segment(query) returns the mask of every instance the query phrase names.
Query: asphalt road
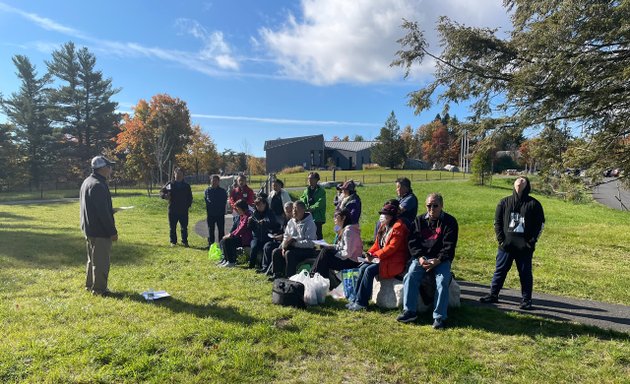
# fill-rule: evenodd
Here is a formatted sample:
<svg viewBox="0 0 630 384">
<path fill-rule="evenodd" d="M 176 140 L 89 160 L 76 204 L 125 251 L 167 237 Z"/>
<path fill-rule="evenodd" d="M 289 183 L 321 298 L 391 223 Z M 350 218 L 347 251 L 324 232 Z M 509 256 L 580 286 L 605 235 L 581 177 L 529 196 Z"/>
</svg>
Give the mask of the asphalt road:
<svg viewBox="0 0 630 384">
<path fill-rule="evenodd" d="M 592 194 L 593 198 L 598 202 L 614 209 L 621 210 L 630 211 L 630 191 L 622 187 L 620 182 L 618 182 L 616 178 L 605 178 L 602 184 L 600 184 L 593 189 Z M 621 202 L 617 199 L 620 198 Z"/>
</svg>

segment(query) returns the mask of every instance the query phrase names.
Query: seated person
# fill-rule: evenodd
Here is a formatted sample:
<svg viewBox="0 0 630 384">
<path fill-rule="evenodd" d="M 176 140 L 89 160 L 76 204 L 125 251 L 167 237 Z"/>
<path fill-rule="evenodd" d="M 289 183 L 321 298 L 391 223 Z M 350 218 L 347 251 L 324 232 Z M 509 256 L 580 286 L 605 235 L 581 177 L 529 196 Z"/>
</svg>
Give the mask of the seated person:
<svg viewBox="0 0 630 384">
<path fill-rule="evenodd" d="M 356 186 L 353 180 L 348 180 L 341 186 L 341 190 L 342 194 L 338 203 L 337 208 L 338 210 L 347 209 L 349 210 L 351 216 L 350 218 L 351 224 L 358 224 L 360 219 L 361 211 L 361 200 L 355 190 Z"/>
<path fill-rule="evenodd" d="M 443 211 L 443 197 L 439 194 L 433 193 L 428 195 L 426 201 L 427 213 L 416 218 L 413 223 L 413 230 L 409 237 L 409 249 L 411 253 L 412 262 L 407 273 L 404 277 L 404 284 L 403 303 L 404 311 L 396 320 L 406 323 L 416 320 L 416 314 L 419 290 L 423 278 L 426 273 L 433 272 L 436 283 L 436 293 L 434 297 L 433 328 L 438 329 L 445 327 L 449 297 L 449 286 L 451 279 L 451 264 L 453 260 L 458 237 L 458 223 L 454 217 Z"/>
<path fill-rule="evenodd" d="M 299 200 L 293 203 L 293 217 L 288 223 L 283 236 L 283 240 L 281 246 L 273 251 L 272 255 L 273 269 L 273 274 L 270 280 L 280 277 L 289 277 L 296 274 L 297 264 L 302 261 L 316 256 L 313 240 L 317 239 L 316 226 L 311 213 L 306 212 L 306 205 L 303 201 Z"/>
<path fill-rule="evenodd" d="M 263 246 L 263 256 L 260 269 L 256 270 L 257 273 L 265 273 L 268 275 L 272 274 L 271 268 L 272 262 L 272 254 L 273 250 L 279 248 L 282 242 L 285 230 L 289 220 L 293 217 L 293 202 L 290 201 L 284 204 L 284 209 L 283 222 L 281 227 L 273 232 L 273 238 Z"/>
<path fill-rule="evenodd" d="M 235 250 L 239 247 L 249 247 L 252 239 L 252 232 L 247 226 L 247 222 L 251 214 L 246 200 L 240 198 L 234 205 L 235 212 L 239 217 L 239 221 L 237 227 L 223 238 L 220 242 L 220 246 L 223 253 L 223 259 L 218 266 L 225 267 L 235 267 L 237 255 Z"/>
<path fill-rule="evenodd" d="M 347 209 L 343 209 L 335 212 L 334 218 L 335 226 L 340 228 L 337 242 L 334 245 L 322 248 L 311 270 L 311 273 L 318 273 L 331 281 L 330 286 L 330 290 L 334 289 L 340 283 L 335 276 L 330 274 L 330 270 L 339 270 L 355 268 L 359 266 L 358 258 L 362 253 L 362 243 L 360 231 L 358 224 L 351 224 L 351 212 Z"/>
<path fill-rule="evenodd" d="M 409 255 L 407 242 L 409 231 L 403 220 L 398 217 L 398 207 L 392 204 L 387 204 L 378 212 L 381 214 L 379 220 L 381 223 L 374 243 L 367 253 L 367 262 L 362 264 L 360 268 L 358 280 L 355 289 L 355 300 L 347 305 L 349 310 L 357 311 L 366 309 L 372 294 L 373 280 L 377 276 L 381 279 L 387 279 L 396 277 L 401 275 L 404 271 Z"/>
<path fill-rule="evenodd" d="M 247 226 L 252 232 L 253 237 L 251 243 L 251 249 L 248 268 L 254 268 L 257 260 L 258 253 L 263 251 L 264 245 L 272 239 L 269 236 L 270 233 L 274 232 L 279 225 L 276 220 L 275 216 L 268 205 L 268 201 L 265 194 L 262 194 L 254 200 L 255 210 L 249 218 L 247 224 Z"/>
</svg>

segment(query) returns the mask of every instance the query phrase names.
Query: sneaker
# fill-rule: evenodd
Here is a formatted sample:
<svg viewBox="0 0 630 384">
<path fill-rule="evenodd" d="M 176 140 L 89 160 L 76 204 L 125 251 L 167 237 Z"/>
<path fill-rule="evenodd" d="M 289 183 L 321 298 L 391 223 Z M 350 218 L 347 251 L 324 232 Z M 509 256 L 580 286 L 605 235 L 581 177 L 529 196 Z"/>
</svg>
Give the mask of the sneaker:
<svg viewBox="0 0 630 384">
<path fill-rule="evenodd" d="M 346 305 L 345 303 L 345 308 L 349 309 L 354 303 L 355 302 L 352 301 L 348 302 Z"/>
<path fill-rule="evenodd" d="M 522 300 L 520 305 L 519 308 L 525 310 L 530 310 L 533 308 L 532 305 L 532 301 L 530 300 Z"/>
<path fill-rule="evenodd" d="M 217 266 L 221 266 L 223 264 L 227 262 L 227 260 L 225 259 L 221 259 L 220 261 L 216 263 Z"/>
<path fill-rule="evenodd" d="M 497 295 L 489 294 L 487 295 L 482 297 L 478 300 L 482 303 L 498 303 L 498 297 Z"/>
<path fill-rule="evenodd" d="M 417 314 L 413 312 L 407 311 L 405 311 L 396 318 L 397 322 L 408 323 L 415 321 L 417 318 Z"/>
<path fill-rule="evenodd" d="M 225 264 L 221 267 L 228 268 L 234 268 L 236 265 L 236 263 L 233 263 L 229 262 Z"/>
<path fill-rule="evenodd" d="M 170 246 L 170 247 L 174 247 L 178 244 L 176 243 L 172 243 L 171 241 Z"/>
<path fill-rule="evenodd" d="M 113 292 L 106 288 L 104 291 L 95 291 L 93 290 L 91 291 L 92 295 L 105 297 L 112 296 L 113 294 Z"/>
<path fill-rule="evenodd" d="M 432 325 L 433 329 L 444 329 L 446 326 L 446 321 L 441 319 L 434 319 L 434 321 Z"/>
<path fill-rule="evenodd" d="M 363 306 L 355 302 L 347 308 L 349 309 L 347 310 L 354 311 L 359 311 L 366 310 L 367 307 L 365 306 Z"/>
<path fill-rule="evenodd" d="M 182 243 L 185 248 L 189 248 L 189 246 L 188 242 L 184 242 Z"/>
<path fill-rule="evenodd" d="M 262 274 L 267 272 L 267 268 L 259 268 L 261 269 L 257 269 L 254 271 L 258 274 Z"/>
</svg>

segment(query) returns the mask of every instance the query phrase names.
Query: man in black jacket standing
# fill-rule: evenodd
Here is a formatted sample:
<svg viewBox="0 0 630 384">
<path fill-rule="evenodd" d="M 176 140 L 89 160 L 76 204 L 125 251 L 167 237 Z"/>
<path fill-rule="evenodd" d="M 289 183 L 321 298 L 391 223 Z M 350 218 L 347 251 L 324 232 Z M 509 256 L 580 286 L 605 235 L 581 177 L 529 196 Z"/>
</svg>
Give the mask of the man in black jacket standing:
<svg viewBox="0 0 630 384">
<path fill-rule="evenodd" d="M 520 177 L 515 180 L 512 195 L 502 199 L 496 208 L 494 226 L 498 247 L 495 272 L 492 280 L 490 294 L 480 298 L 482 303 L 498 303 L 498 296 L 514 260 L 518 269 L 520 280 L 522 297 L 520 309 L 532 309 L 533 276 L 532 271 L 532 259 L 536 243 L 544 227 L 545 218 L 542 206 L 537 200 L 529 195 L 531 188 L 529 179 L 525 177 Z"/>
<path fill-rule="evenodd" d="M 225 235 L 225 217 L 227 198 L 227 194 L 226 190 L 220 187 L 220 177 L 216 174 L 211 176 L 211 184 L 204 193 L 207 216 L 207 222 L 209 235 L 208 238 L 208 245 L 211 246 L 215 241 L 215 226 L 218 228 L 218 239 L 222 239 Z"/>
<path fill-rule="evenodd" d="M 177 235 L 176 230 L 177 224 L 179 221 L 181 233 L 182 243 L 185 247 L 189 247 L 188 240 L 188 232 L 189 210 L 192 204 L 193 198 L 190 185 L 184 181 L 184 171 L 180 168 L 174 168 L 174 180 L 166 184 L 161 190 L 161 197 L 169 201 L 168 212 L 170 235 L 170 240 L 171 246 L 177 245 Z"/>
<path fill-rule="evenodd" d="M 113 241 L 118 241 L 118 236 L 114 218 L 114 211 L 110 192 L 106 181 L 111 175 L 113 162 L 102 156 L 95 156 L 91 162 L 92 172 L 83 182 L 80 191 L 80 208 L 81 228 L 85 236 L 87 249 L 86 284 L 86 289 L 96 295 L 106 295 L 110 293 L 108 289 L 108 277 L 110 266 L 110 255 Z"/>
</svg>

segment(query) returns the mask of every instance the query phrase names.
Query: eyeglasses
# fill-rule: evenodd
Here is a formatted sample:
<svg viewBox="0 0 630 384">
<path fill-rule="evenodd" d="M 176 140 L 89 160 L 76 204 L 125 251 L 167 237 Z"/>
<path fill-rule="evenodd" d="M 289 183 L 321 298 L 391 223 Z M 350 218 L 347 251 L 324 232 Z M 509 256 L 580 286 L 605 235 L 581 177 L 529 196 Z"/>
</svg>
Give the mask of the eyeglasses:
<svg viewBox="0 0 630 384">
<path fill-rule="evenodd" d="M 426 205 L 427 209 L 429 209 L 434 208 L 434 209 L 439 207 L 439 205 L 437 204 L 428 204 Z"/>
</svg>

